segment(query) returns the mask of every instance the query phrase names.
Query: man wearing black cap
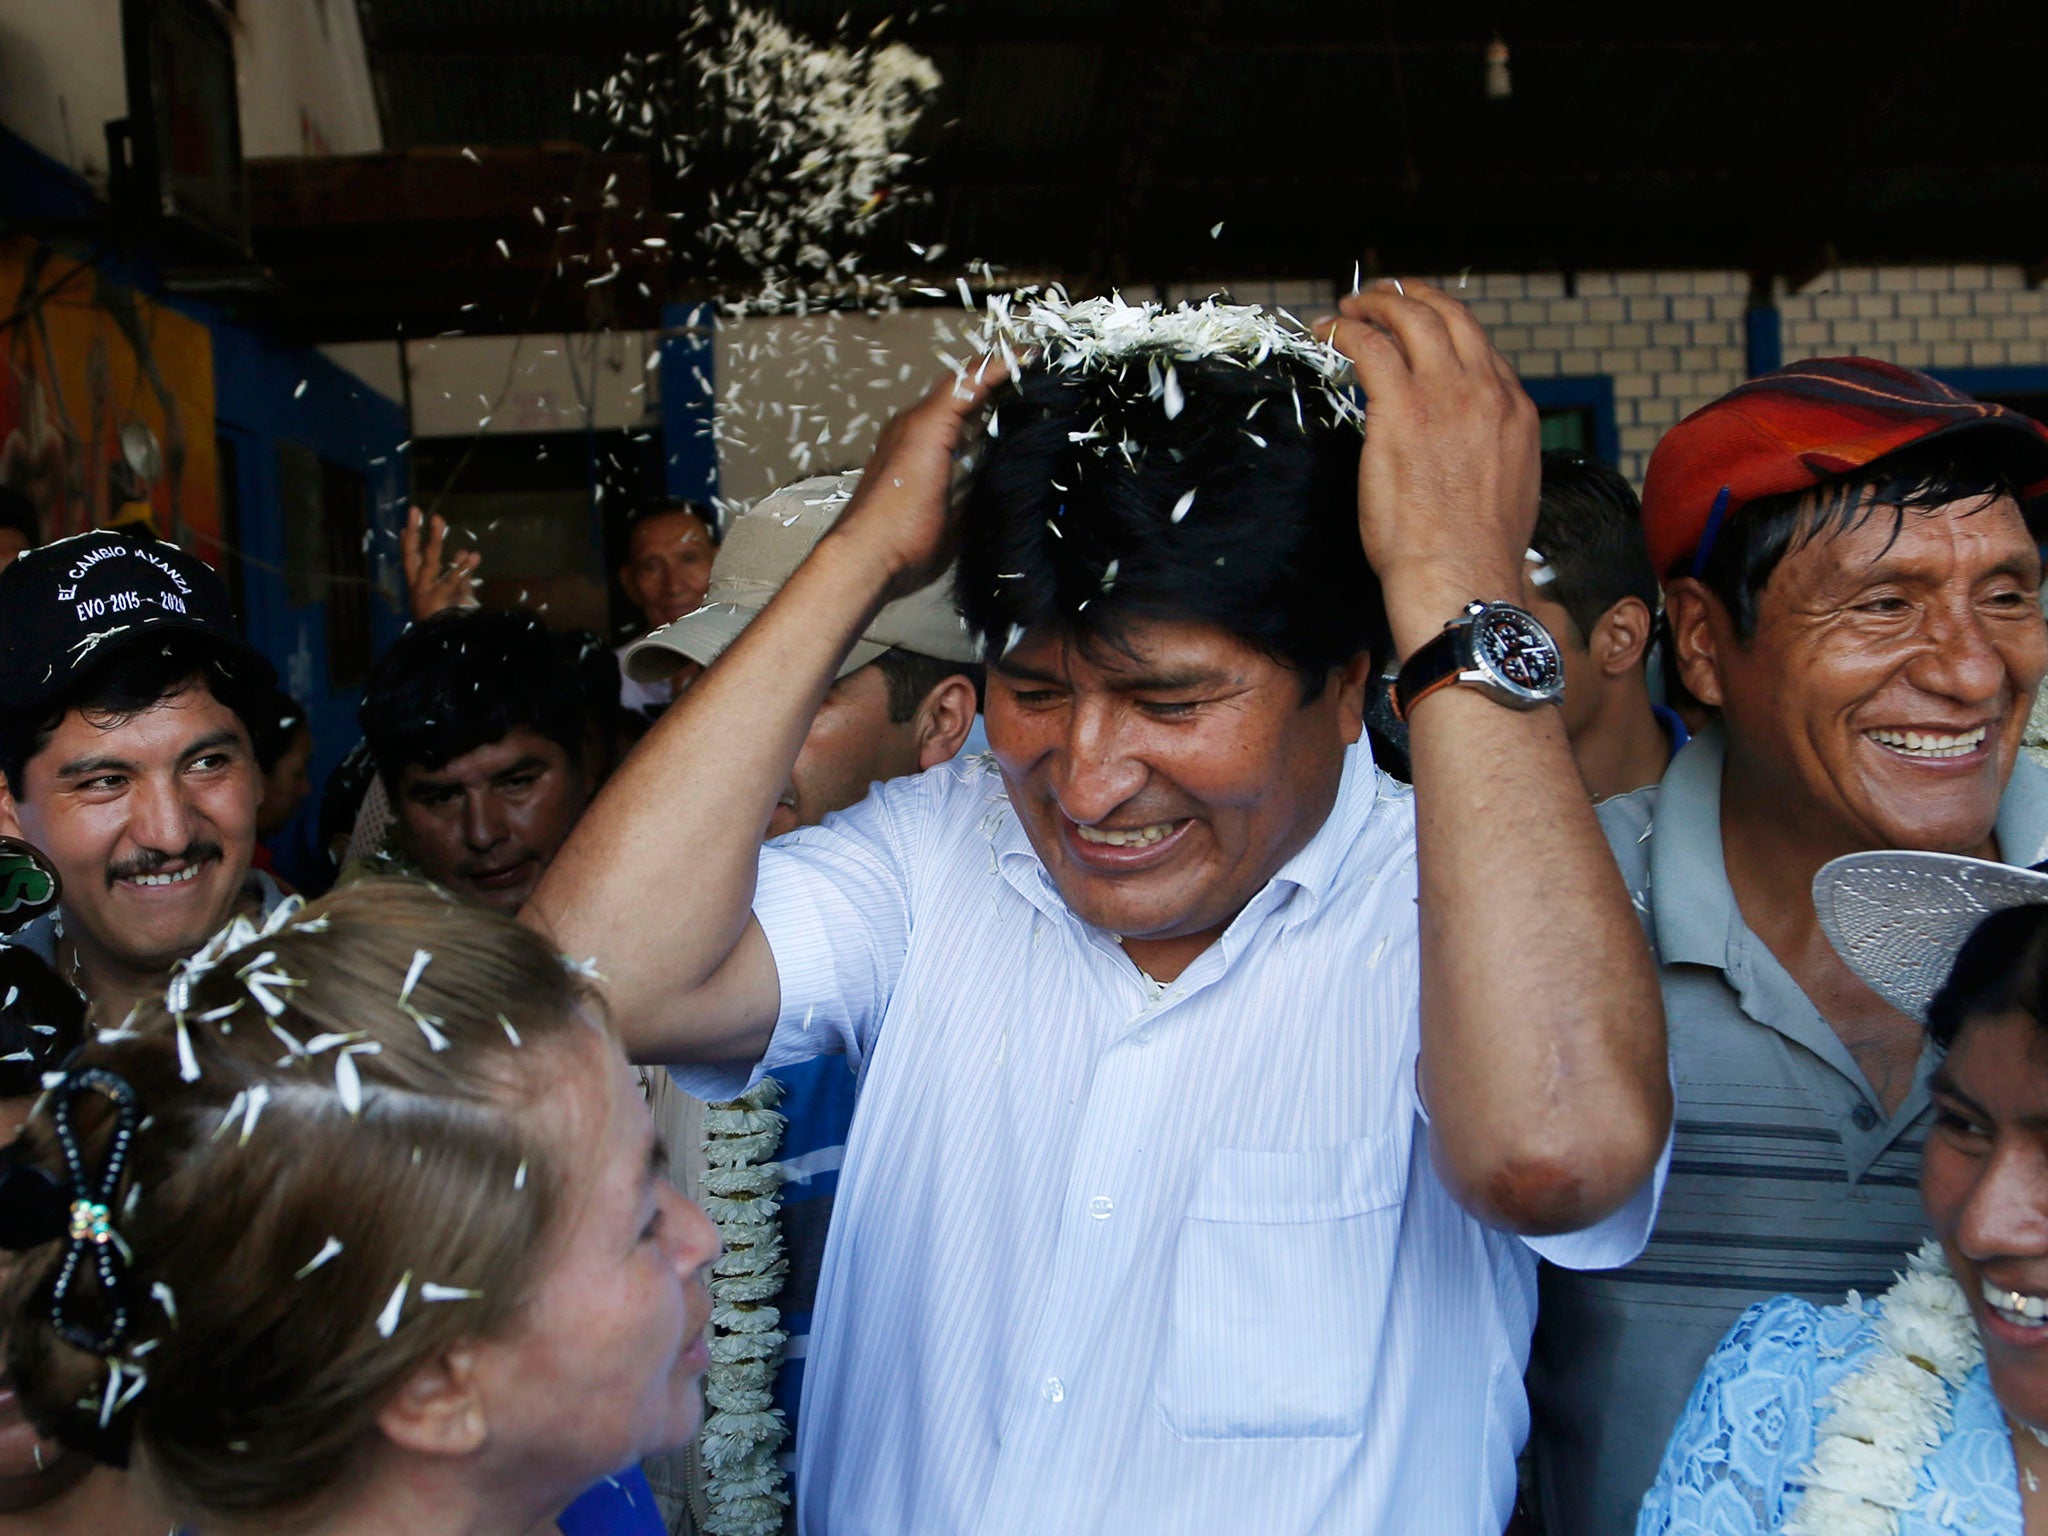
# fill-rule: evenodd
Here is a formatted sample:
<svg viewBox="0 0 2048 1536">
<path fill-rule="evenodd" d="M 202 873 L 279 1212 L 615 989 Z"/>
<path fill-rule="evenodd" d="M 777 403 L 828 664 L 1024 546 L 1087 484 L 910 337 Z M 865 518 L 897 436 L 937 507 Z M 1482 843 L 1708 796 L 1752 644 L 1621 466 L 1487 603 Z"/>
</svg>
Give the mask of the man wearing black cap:
<svg viewBox="0 0 2048 1536">
<path fill-rule="evenodd" d="M 29 553 L 0 573 L 0 829 L 43 850 L 63 878 L 63 905 L 13 939 L 56 965 L 86 996 L 101 1023 L 112 1024 L 242 907 L 270 907 L 282 898 L 276 883 L 250 869 L 261 784 L 246 720 L 276 682 L 273 670 L 238 635 L 223 584 L 212 570 L 171 544 L 132 534 L 100 532 L 71 538 Z"/>
<path fill-rule="evenodd" d="M 1838 357 L 1804 361 L 1750 381 L 1673 428 L 1651 458 L 1642 501 L 1645 535 L 1664 588 L 1675 656 L 1686 685 L 1720 717 L 1676 758 L 1659 785 L 1603 802 L 1599 812 L 1658 957 L 1678 1102 L 1670 1178 L 1650 1244 L 1632 1265 L 1596 1275 L 1545 1268 L 1530 1377 L 1535 1455 L 1549 1532 L 1627 1531 L 1702 1363 L 1746 1306 L 1786 1291 L 1829 1305 L 1850 1288 L 1879 1293 L 1926 1230 L 1917 1187 L 1934 1058 L 1921 1025 L 1862 982 L 1828 943 L 1814 905 L 1814 877 L 1829 859 L 1879 849 L 1916 849 L 2031 865 L 2048 841 L 2048 774 L 2017 751 L 2047 660 L 2037 497 L 2048 484 L 2048 429 L 1888 362 Z"/>
</svg>

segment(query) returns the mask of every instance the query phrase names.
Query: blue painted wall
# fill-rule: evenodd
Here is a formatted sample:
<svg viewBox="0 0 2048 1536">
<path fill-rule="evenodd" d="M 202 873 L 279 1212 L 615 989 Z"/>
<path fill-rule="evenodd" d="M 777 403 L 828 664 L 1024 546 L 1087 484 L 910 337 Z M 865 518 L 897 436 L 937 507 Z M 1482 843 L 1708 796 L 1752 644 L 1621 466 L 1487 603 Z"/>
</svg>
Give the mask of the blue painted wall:
<svg viewBox="0 0 2048 1536">
<path fill-rule="evenodd" d="M 325 603 L 291 604 L 284 582 L 285 535 L 278 456 L 279 445 L 294 442 L 364 475 L 373 538 L 367 567 L 378 584 L 372 608 L 373 648 L 380 653 L 402 628 L 395 539 L 404 515 L 407 484 L 402 447 L 406 431 L 403 409 L 315 350 L 282 346 L 199 305 L 174 305 L 207 326 L 213 336 L 217 430 L 234 444 L 244 582 L 245 627 L 249 638 L 276 666 L 284 686 L 309 707 L 315 746 L 312 774 L 316 790 L 355 741 L 360 690 L 329 689 Z"/>
<path fill-rule="evenodd" d="M 716 399 L 716 348 L 715 309 L 710 305 L 686 306 L 671 305 L 663 308 L 660 370 L 661 408 L 666 489 L 670 496 L 706 502 L 718 494 L 719 482 L 716 448 L 711 435 Z"/>
</svg>

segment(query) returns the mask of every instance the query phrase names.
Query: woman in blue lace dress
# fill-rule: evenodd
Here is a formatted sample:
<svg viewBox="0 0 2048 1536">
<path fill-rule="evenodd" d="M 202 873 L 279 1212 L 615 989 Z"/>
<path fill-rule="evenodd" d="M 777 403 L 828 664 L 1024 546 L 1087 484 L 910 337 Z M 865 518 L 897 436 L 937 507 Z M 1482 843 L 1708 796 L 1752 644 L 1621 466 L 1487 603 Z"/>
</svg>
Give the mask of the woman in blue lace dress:
<svg viewBox="0 0 2048 1536">
<path fill-rule="evenodd" d="M 1827 934 L 1862 979 L 1904 1011 L 1924 1018 L 1944 1057 L 1933 1080 L 1934 1118 L 1923 1155 L 1922 1196 L 1936 1240 L 1907 1261 L 1900 1283 L 1882 1298 L 1851 1297 L 1825 1308 L 1788 1295 L 1749 1308 L 1705 1366 L 1638 1517 L 1637 1536 L 2037 1536 L 2048 1529 L 2048 1003 L 2048 874 L 1940 855 L 1886 853 L 1834 861 L 1816 882 L 1816 899 Z"/>
</svg>

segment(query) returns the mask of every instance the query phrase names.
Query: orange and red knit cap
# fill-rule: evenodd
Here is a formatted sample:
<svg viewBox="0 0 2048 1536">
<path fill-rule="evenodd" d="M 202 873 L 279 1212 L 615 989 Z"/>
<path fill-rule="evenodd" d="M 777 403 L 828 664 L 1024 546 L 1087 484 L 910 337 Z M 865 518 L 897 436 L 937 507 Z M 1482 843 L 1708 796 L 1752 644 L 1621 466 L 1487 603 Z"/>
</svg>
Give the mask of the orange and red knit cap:
<svg viewBox="0 0 2048 1536">
<path fill-rule="evenodd" d="M 1807 489 L 1852 473 L 1893 452 L 1934 439 L 1973 433 L 1972 451 L 1987 454 L 2026 499 L 2048 492 L 2048 427 L 2011 408 L 1977 400 L 1921 372 L 1867 357 L 1808 359 L 1751 379 L 1682 420 L 1660 440 L 1649 461 L 1642 495 L 1642 517 L 1649 553 L 1661 578 L 1697 571 L 1724 523 L 1755 500 Z"/>
</svg>

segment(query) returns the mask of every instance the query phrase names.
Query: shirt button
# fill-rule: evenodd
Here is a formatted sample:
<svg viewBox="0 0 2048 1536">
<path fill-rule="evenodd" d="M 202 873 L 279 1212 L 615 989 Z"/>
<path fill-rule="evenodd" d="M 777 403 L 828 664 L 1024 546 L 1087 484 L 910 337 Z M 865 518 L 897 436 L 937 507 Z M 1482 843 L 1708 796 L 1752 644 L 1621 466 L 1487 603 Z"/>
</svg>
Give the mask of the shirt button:
<svg viewBox="0 0 2048 1536">
<path fill-rule="evenodd" d="M 1878 1116 L 1867 1102 L 1858 1102 L 1852 1111 L 1851 1118 L 1853 1124 L 1859 1130 L 1868 1132 L 1877 1124 Z"/>
<path fill-rule="evenodd" d="M 1055 1376 L 1046 1378 L 1041 1388 L 1042 1395 L 1048 1403 L 1056 1405 L 1064 1401 L 1064 1387 L 1061 1379 Z"/>
<path fill-rule="evenodd" d="M 1097 1195 L 1089 1200 L 1087 1209 L 1091 1217 L 1097 1220 L 1106 1220 L 1114 1211 L 1114 1200 L 1106 1195 Z"/>
</svg>

